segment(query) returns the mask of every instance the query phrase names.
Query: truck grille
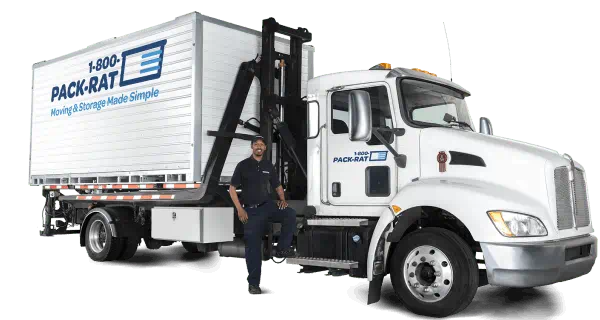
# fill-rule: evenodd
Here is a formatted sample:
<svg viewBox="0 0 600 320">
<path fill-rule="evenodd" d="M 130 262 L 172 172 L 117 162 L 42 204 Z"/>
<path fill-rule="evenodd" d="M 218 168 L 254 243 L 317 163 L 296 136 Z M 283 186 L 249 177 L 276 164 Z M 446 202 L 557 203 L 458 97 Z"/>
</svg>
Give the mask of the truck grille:
<svg viewBox="0 0 600 320">
<path fill-rule="evenodd" d="M 575 223 L 577 227 L 584 227 L 589 225 L 590 221 L 586 186 L 583 171 L 576 169 L 574 173 L 574 184 L 575 208 L 573 208 L 571 185 L 569 181 L 569 169 L 565 166 L 555 168 L 554 174 L 556 197 L 557 219 L 557 228 L 561 230 L 573 228 L 574 224 L 573 217 L 573 213 L 575 210 Z"/>
<path fill-rule="evenodd" d="M 585 181 L 584 176 L 582 170 L 576 169 L 574 173 L 575 177 L 575 199 L 576 215 L 575 213 L 576 225 L 578 227 L 582 227 L 590 225 L 590 218 L 588 204 L 587 190 Z"/>
</svg>

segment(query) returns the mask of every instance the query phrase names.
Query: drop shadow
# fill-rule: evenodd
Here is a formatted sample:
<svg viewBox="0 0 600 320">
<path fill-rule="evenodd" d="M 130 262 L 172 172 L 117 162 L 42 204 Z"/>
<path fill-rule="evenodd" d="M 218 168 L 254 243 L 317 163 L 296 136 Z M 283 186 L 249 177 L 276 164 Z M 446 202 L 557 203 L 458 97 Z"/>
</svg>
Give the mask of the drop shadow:
<svg viewBox="0 0 600 320">
<path fill-rule="evenodd" d="M 217 280 L 217 272 L 224 272 L 226 263 L 225 258 L 219 256 L 218 252 L 189 252 L 180 245 L 175 245 L 153 250 L 140 246 L 134 256 L 127 260 L 117 260 L 100 263 L 96 263 L 88 258 L 88 263 L 95 265 L 97 272 L 189 272 L 198 273 L 200 280 Z M 280 288 L 273 288 L 272 281 L 263 279 L 262 291 L 264 296 L 280 296 Z M 248 288 L 248 280 L 242 279 L 240 282 L 240 288 Z M 243 260 L 239 262 L 240 271 L 245 272 L 245 263 Z M 238 264 L 236 261 L 232 264 Z"/>
<path fill-rule="evenodd" d="M 132 258 L 125 260 L 119 260 L 100 263 L 94 262 L 88 258 L 88 263 L 96 265 L 96 271 L 101 272 L 193 272 L 200 273 L 200 280 L 216 280 L 216 273 L 224 271 L 224 259 L 215 252 L 203 253 L 194 253 L 186 251 L 181 245 L 176 245 L 165 247 L 155 250 L 148 249 L 145 247 L 140 247 Z"/>
<path fill-rule="evenodd" d="M 515 289 L 487 286 L 480 287 L 472 303 L 464 310 L 450 319 L 496 319 L 502 316 L 514 317 L 516 314 L 518 319 L 566 319 L 568 315 L 568 292 L 566 288 L 560 288 L 551 285 L 537 288 L 525 289 Z M 387 312 L 392 313 L 392 319 L 431 319 L 413 315 L 399 303 L 388 277 L 381 288 L 381 298 L 379 302 L 370 306 L 366 304 L 369 285 L 368 281 L 354 280 L 344 280 L 344 303 L 349 304 L 360 304 L 360 312 Z"/>
</svg>

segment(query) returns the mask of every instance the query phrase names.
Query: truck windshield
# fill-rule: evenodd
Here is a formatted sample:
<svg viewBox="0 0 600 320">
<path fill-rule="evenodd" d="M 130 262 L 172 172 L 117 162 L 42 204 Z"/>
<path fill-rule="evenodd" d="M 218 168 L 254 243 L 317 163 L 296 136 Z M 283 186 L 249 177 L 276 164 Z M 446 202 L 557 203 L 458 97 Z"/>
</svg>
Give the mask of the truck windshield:
<svg viewBox="0 0 600 320">
<path fill-rule="evenodd" d="M 456 123 L 451 124 L 444 120 L 444 115 L 449 114 L 454 117 L 457 121 L 466 123 L 473 127 L 464 97 L 461 93 L 439 85 L 420 81 L 410 80 L 404 80 L 400 82 L 401 88 L 401 94 L 409 121 L 421 126 L 447 126 L 456 125 Z M 467 126 L 462 129 L 470 130 Z"/>
</svg>

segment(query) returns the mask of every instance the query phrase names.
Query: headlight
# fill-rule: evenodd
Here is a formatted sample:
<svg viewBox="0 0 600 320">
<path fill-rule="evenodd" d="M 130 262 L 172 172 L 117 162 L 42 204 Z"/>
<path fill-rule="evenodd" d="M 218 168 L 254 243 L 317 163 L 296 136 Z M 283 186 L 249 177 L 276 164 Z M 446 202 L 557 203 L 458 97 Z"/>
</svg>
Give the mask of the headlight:
<svg viewBox="0 0 600 320">
<path fill-rule="evenodd" d="M 489 211 L 487 213 L 497 230 L 503 235 L 507 237 L 520 237 L 543 236 L 548 235 L 547 230 L 542 222 L 538 218 L 523 214 L 501 211 Z"/>
</svg>

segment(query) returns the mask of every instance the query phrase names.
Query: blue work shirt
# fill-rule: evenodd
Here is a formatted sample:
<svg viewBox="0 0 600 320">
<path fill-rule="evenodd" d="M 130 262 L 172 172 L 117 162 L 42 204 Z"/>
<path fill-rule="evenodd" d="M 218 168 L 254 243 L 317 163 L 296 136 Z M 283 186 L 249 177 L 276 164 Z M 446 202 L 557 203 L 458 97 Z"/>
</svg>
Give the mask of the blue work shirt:
<svg viewBox="0 0 600 320">
<path fill-rule="evenodd" d="M 242 203 L 246 205 L 257 205 L 269 200 L 273 199 L 273 190 L 281 185 L 279 179 L 272 163 L 264 159 L 260 161 L 256 160 L 251 156 L 243 160 L 236 166 L 230 184 L 237 188 L 241 186 L 242 192 Z"/>
</svg>

